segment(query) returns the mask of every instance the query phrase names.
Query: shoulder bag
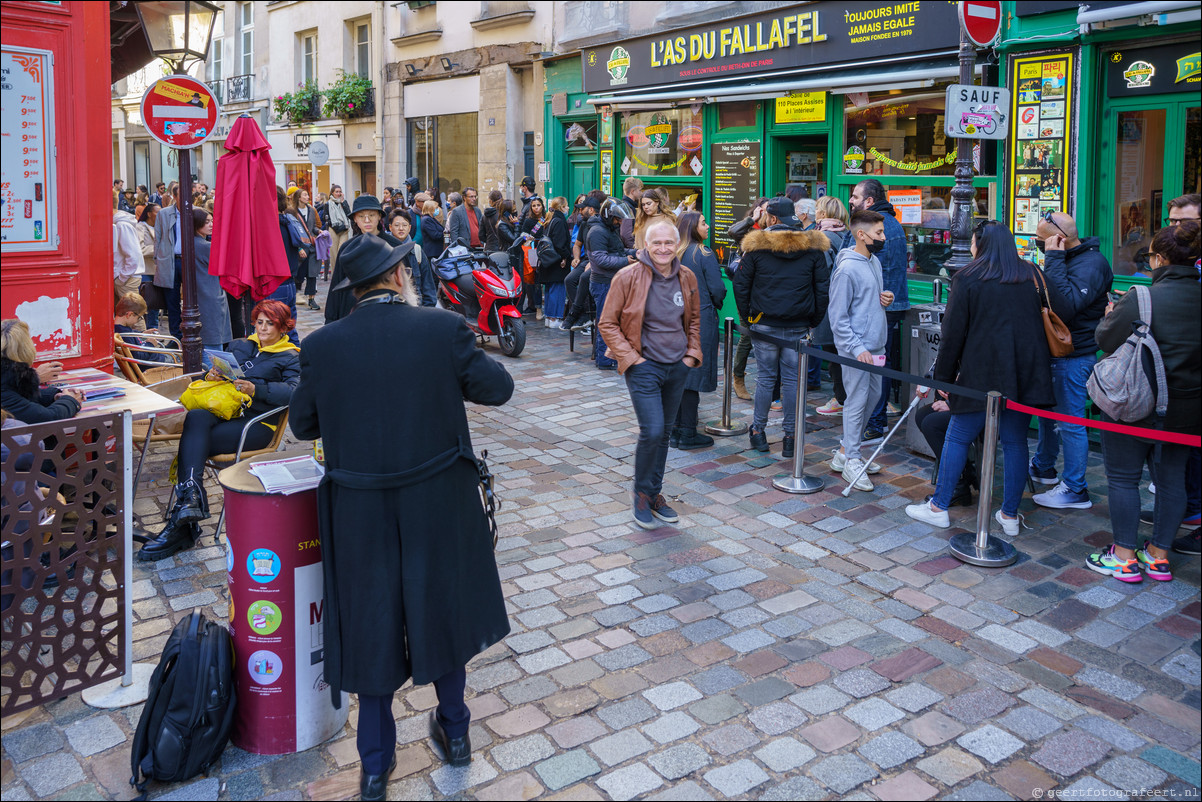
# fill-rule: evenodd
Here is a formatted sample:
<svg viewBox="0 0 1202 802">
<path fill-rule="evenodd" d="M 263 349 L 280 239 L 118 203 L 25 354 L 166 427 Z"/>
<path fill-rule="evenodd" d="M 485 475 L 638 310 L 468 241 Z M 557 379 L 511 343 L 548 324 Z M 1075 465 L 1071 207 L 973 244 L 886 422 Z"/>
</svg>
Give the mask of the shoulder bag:
<svg viewBox="0 0 1202 802">
<path fill-rule="evenodd" d="M 1034 279 L 1040 299 L 1043 327 L 1052 358 L 1061 358 L 1071 356 L 1074 351 L 1071 333 L 1068 328 L 1063 322 L 1051 309 L 1046 284 L 1041 271 L 1036 267 Z"/>
</svg>

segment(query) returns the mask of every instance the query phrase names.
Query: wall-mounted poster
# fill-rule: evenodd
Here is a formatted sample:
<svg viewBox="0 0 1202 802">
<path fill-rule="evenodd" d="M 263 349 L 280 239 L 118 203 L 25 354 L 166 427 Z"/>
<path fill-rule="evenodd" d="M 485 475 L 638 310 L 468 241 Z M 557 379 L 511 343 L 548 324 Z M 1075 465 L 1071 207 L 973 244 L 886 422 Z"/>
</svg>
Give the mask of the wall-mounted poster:
<svg viewBox="0 0 1202 802">
<path fill-rule="evenodd" d="M 602 151 L 600 156 L 601 190 L 607 194 L 612 194 L 613 170 L 613 150 L 606 149 Z"/>
<path fill-rule="evenodd" d="M 54 124 L 53 63 L 51 51 L 15 47 L 6 44 L 0 54 L 0 94 L 2 110 L 2 191 L 0 195 L 0 243 L 3 253 L 49 251 L 58 249 L 57 218 L 58 203 L 54 174 L 55 129 Z"/>
<path fill-rule="evenodd" d="M 1008 184 L 1007 213 L 1023 257 L 1038 264 L 1042 257 L 1035 245 L 1037 227 L 1041 216 L 1049 211 L 1064 212 L 1069 210 L 1066 185 L 1071 173 L 1071 140 L 1073 124 L 1073 100 L 1074 52 L 1062 51 L 1010 59 L 1010 72 L 1012 93 L 1010 136 L 1008 142 Z"/>
</svg>

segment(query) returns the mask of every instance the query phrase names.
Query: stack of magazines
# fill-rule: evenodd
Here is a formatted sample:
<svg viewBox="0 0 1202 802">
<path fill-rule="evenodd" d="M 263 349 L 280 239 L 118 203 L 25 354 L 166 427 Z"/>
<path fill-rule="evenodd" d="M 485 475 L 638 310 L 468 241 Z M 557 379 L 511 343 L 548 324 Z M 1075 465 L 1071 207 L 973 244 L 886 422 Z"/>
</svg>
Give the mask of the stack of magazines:
<svg viewBox="0 0 1202 802">
<path fill-rule="evenodd" d="M 316 488 L 324 475 L 324 468 L 310 455 L 282 459 L 256 462 L 249 467 L 249 472 L 258 478 L 267 492 L 287 495 Z"/>
</svg>

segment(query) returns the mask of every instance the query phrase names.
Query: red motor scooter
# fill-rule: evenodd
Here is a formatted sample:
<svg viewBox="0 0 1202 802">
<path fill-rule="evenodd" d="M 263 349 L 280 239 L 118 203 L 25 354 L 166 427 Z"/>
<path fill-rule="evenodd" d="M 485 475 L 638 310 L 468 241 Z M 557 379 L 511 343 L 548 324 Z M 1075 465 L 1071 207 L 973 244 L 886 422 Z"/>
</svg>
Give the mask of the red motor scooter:
<svg viewBox="0 0 1202 802">
<path fill-rule="evenodd" d="M 481 337 L 496 337 L 501 351 L 505 356 L 516 357 L 523 351 L 526 340 L 525 324 L 514 303 L 522 292 L 522 277 L 520 272 L 511 268 L 506 253 L 496 253 L 486 256 L 461 245 L 452 245 L 432 262 L 438 281 L 438 296 L 442 305 L 464 316 L 469 328 Z"/>
</svg>

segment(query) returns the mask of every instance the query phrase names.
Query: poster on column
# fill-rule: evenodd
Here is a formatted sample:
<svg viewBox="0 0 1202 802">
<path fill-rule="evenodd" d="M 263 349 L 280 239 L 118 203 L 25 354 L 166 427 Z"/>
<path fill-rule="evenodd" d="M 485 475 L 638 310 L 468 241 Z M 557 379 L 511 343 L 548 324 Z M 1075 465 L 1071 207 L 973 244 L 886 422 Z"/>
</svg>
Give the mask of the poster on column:
<svg viewBox="0 0 1202 802">
<path fill-rule="evenodd" d="M 1072 142 L 1074 115 L 1075 51 L 1057 51 L 1010 59 L 1009 71 L 1011 81 L 1010 134 L 1007 141 L 1007 215 L 1022 257 L 1038 264 L 1043 260 L 1036 246 L 1036 231 L 1041 217 L 1048 212 L 1070 212 L 1069 195 L 1072 172 Z"/>
<path fill-rule="evenodd" d="M 58 246 L 57 221 L 57 199 L 54 175 L 55 136 L 53 78 L 53 60 L 51 51 L 22 48 L 5 44 L 0 52 L 0 100 L 3 144 L 0 148 L 2 190 L 0 194 L 0 250 L 5 254 L 56 250 Z"/>
</svg>

